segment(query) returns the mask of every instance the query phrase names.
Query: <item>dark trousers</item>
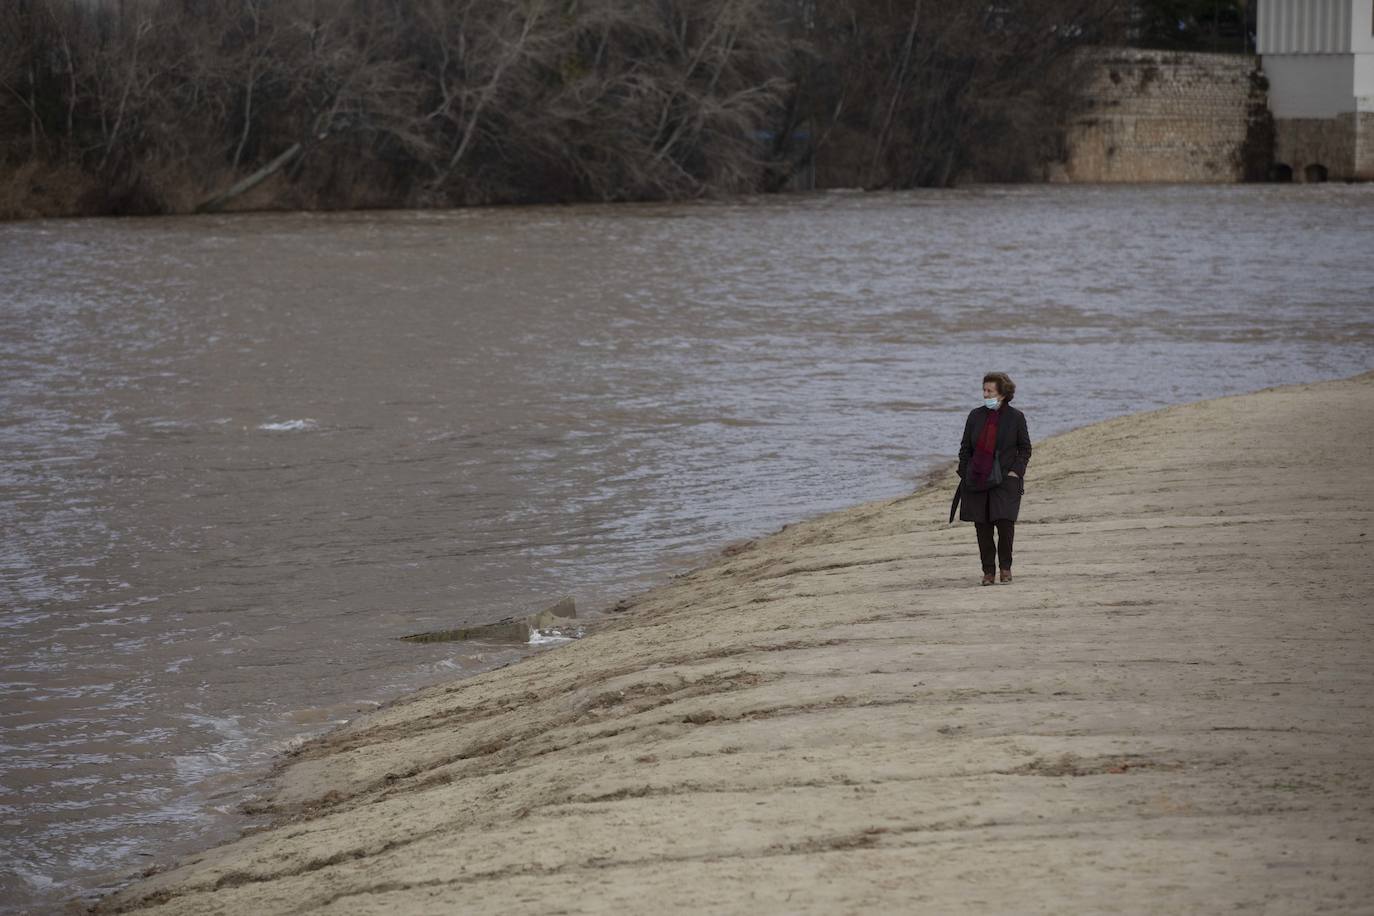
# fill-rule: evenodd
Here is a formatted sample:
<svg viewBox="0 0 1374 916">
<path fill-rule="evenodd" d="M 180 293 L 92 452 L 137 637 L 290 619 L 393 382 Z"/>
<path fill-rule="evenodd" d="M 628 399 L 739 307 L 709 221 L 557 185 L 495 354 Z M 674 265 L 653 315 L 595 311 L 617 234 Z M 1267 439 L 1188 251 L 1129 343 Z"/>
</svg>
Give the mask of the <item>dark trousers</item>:
<svg viewBox="0 0 1374 916">
<path fill-rule="evenodd" d="M 990 575 L 998 569 L 1010 570 L 1012 566 L 1012 555 L 1015 521 L 1003 519 L 992 523 L 975 523 L 983 572 Z M 995 525 L 997 532 L 997 542 L 994 544 L 993 529 Z"/>
</svg>

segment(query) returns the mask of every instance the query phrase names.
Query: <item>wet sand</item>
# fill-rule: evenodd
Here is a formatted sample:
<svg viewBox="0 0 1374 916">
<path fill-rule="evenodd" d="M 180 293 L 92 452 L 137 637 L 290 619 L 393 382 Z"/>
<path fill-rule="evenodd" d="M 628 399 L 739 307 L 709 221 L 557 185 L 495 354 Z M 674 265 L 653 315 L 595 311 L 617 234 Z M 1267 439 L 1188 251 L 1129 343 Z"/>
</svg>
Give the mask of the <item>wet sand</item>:
<svg viewBox="0 0 1374 916">
<path fill-rule="evenodd" d="M 709 912 L 1255 912 L 1374 912 L 1374 628 L 1369 579 L 1374 552 L 1374 372 L 1353 379 L 1275 389 L 1108 421 L 1037 443 L 1018 529 L 1015 583 L 981 588 L 971 525 L 946 526 L 952 474 L 908 498 L 868 504 L 792 526 L 637 598 L 585 640 L 480 676 L 416 693 L 309 744 L 284 762 L 270 806 L 278 823 L 108 897 L 99 910 L 158 913 Z"/>
</svg>

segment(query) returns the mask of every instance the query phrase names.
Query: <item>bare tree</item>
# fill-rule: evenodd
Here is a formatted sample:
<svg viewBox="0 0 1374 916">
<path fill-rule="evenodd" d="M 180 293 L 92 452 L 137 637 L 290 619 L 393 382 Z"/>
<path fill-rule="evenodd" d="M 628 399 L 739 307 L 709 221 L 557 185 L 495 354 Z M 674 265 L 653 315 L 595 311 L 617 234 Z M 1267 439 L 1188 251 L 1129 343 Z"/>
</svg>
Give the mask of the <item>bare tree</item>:
<svg viewBox="0 0 1374 916">
<path fill-rule="evenodd" d="M 1073 51 L 1113 33 L 1126 5 L 1116 0 L 1007 0 L 997 3 L 957 0 L 936 4 L 912 0 L 837 0 L 818 9 L 817 46 L 820 73 L 807 86 L 812 116 L 822 124 L 828 148 L 820 151 L 822 182 L 882 187 L 948 184 L 963 175 L 1008 178 L 1029 178 L 1034 164 L 1055 153 L 1060 128 L 1081 102 L 1081 78 Z M 842 73 L 834 64 L 845 61 Z"/>
<path fill-rule="evenodd" d="M 123 0 L 11 0 L 0 8 L 0 185 L 12 175 L 0 212 L 168 212 L 227 206 L 337 207 L 383 205 L 438 206 L 499 201 L 660 199 L 784 188 L 797 168 L 813 170 L 818 183 L 894 187 L 949 183 L 966 174 L 1024 178 L 1057 149 L 1057 127 L 1077 99 L 1072 51 L 1101 34 L 1118 0 L 716 0 Z M 70 192 L 59 198 L 38 176 L 60 168 Z"/>
</svg>

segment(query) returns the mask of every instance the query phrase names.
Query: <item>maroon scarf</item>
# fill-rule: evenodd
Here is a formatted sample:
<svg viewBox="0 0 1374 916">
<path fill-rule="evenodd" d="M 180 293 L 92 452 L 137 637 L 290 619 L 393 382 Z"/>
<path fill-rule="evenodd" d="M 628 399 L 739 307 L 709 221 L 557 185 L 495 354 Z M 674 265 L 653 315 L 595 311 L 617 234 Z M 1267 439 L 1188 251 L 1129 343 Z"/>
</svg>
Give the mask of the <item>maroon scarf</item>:
<svg viewBox="0 0 1374 916">
<path fill-rule="evenodd" d="M 996 452 L 997 433 L 1002 409 L 990 411 L 980 437 L 976 443 L 970 466 L 970 476 L 975 485 L 981 485 L 985 483 L 992 471 Z"/>
</svg>

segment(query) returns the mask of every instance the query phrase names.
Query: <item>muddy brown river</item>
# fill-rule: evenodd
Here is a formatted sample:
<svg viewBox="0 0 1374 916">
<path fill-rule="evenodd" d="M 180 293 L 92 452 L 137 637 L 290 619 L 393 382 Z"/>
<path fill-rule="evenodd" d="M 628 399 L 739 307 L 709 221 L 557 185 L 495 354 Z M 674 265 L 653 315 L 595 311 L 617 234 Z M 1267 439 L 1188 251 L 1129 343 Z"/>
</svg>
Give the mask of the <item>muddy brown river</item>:
<svg viewBox="0 0 1374 916">
<path fill-rule="evenodd" d="M 407 690 L 514 660 L 537 647 L 398 642 L 399 635 L 530 612 L 567 593 L 588 614 L 703 559 L 720 546 L 829 509 L 908 491 L 922 474 L 951 458 L 986 368 L 1011 372 L 1035 438 L 1123 413 L 1280 384 L 1345 376 L 1374 367 L 1374 185 L 1206 187 L 996 187 L 895 194 L 838 193 L 682 204 L 36 222 L 0 225 L 0 911 L 49 912 L 245 826 L 238 809 L 279 750 Z"/>
</svg>

